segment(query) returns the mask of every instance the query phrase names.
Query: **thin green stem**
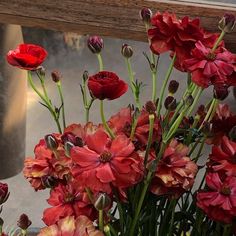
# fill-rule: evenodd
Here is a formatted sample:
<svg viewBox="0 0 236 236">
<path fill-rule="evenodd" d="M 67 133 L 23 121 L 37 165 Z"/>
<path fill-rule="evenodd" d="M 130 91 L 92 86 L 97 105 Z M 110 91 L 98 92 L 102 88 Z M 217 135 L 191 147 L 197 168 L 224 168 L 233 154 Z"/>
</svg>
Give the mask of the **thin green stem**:
<svg viewBox="0 0 236 236">
<path fill-rule="evenodd" d="M 94 203 L 94 199 L 92 191 L 87 187 L 86 186 L 85 190 L 88 196 L 91 203 L 93 204 Z"/>
<path fill-rule="evenodd" d="M 211 52 L 214 53 L 214 52 L 217 48 L 220 43 L 224 37 L 225 36 L 225 32 L 223 31 L 222 31 L 219 37 L 215 43 L 215 44 L 212 49 Z"/>
<path fill-rule="evenodd" d="M 202 141 L 197 154 L 195 158 L 194 159 L 195 162 L 197 163 L 201 155 L 201 153 L 204 147 L 206 138 L 208 137 L 206 136 L 205 135 L 202 139 Z"/>
<path fill-rule="evenodd" d="M 99 64 L 99 71 L 103 71 L 104 69 L 103 61 L 100 53 L 95 55 L 97 55 L 97 57 Z"/>
<path fill-rule="evenodd" d="M 26 236 L 27 234 L 27 230 L 22 229 L 21 232 L 21 236 Z"/>
<path fill-rule="evenodd" d="M 103 100 L 101 100 L 100 103 L 100 113 L 103 125 L 104 125 L 104 127 L 112 139 L 116 138 L 115 137 L 115 136 L 113 132 L 108 125 L 105 118 L 103 104 Z"/>
<path fill-rule="evenodd" d="M 104 228 L 104 232 L 106 236 L 111 236 L 110 228 L 107 224 Z"/>
<path fill-rule="evenodd" d="M 135 133 L 136 128 L 138 120 L 137 117 L 135 117 L 132 124 L 131 130 L 130 139 L 133 140 Z"/>
<path fill-rule="evenodd" d="M 203 89 L 198 87 L 197 88 L 197 93 L 195 99 L 194 97 L 194 102 L 193 103 L 189 109 L 187 113 L 187 116 L 190 116 L 198 101 L 202 93 Z"/>
<path fill-rule="evenodd" d="M 158 103 L 157 112 L 158 117 L 160 116 L 161 110 L 163 99 L 164 93 L 168 82 L 174 67 L 174 64 L 176 59 L 176 55 L 175 53 L 172 59 L 171 63 L 169 67 L 163 83 L 161 89 L 160 95 Z"/>
<path fill-rule="evenodd" d="M 103 232 L 104 228 L 103 214 L 103 210 L 99 210 L 99 230 Z"/>
<path fill-rule="evenodd" d="M 66 127 L 65 112 L 65 107 L 63 94 L 62 90 L 61 81 L 59 81 L 55 84 L 57 84 L 57 86 L 60 98 L 62 105 L 62 114 L 63 126 L 64 130 Z"/>
</svg>

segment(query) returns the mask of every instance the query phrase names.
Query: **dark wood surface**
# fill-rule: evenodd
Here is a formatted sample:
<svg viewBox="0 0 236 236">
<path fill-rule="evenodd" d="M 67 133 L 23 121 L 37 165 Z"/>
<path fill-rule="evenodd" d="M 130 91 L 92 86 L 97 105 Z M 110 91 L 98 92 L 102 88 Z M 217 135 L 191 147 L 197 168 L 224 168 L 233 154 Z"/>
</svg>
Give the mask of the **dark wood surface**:
<svg viewBox="0 0 236 236">
<path fill-rule="evenodd" d="M 77 32 L 83 34 L 97 34 L 106 36 L 144 41 L 146 38 L 143 25 L 139 18 L 139 10 L 144 7 L 149 7 L 154 11 L 158 10 L 163 11 L 168 10 L 176 13 L 180 16 L 189 15 L 193 17 L 200 17 L 202 20 L 202 24 L 207 30 L 216 31 L 219 19 L 223 16 L 225 12 L 230 12 L 236 15 L 236 6 L 233 4 L 215 3 L 205 3 L 201 1 L 197 3 L 193 1 L 180 0 L 176 1 L 160 0 L 74 0 L 0 0 L 0 22 L 5 23 L 19 24 L 24 26 L 33 27 L 38 27 L 55 30 Z M 234 50 L 236 50 L 236 32 L 226 36 L 227 43 Z"/>
</svg>

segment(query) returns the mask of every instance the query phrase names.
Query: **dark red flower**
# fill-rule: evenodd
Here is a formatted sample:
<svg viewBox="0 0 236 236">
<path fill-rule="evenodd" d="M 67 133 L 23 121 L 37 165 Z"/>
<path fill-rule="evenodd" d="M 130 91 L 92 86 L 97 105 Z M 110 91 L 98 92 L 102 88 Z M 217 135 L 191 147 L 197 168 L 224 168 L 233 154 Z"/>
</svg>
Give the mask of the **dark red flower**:
<svg viewBox="0 0 236 236">
<path fill-rule="evenodd" d="M 236 216 L 236 177 L 228 177 L 224 180 L 221 179 L 218 173 L 209 173 L 206 177 L 207 190 L 197 193 L 197 206 L 203 210 L 207 215 L 207 216 L 213 220 L 225 223 L 227 224 L 232 223 L 233 218 Z"/>
<path fill-rule="evenodd" d="M 92 96 L 98 99 L 102 100 L 106 99 L 113 100 L 120 97 L 121 96 L 125 93 L 126 93 L 128 89 L 128 85 L 122 80 L 120 80 L 118 76 L 115 73 L 107 71 L 102 71 L 88 78 L 88 86 L 90 93 L 91 91 Z"/>
<path fill-rule="evenodd" d="M 178 198 L 182 194 L 191 188 L 194 182 L 195 177 L 197 173 L 198 169 L 197 165 L 188 157 L 186 156 L 188 152 L 188 147 L 176 141 L 177 140 L 172 140 L 168 147 L 166 149 L 157 167 L 154 178 L 153 178 L 151 186 L 151 192 L 157 195 L 167 195 L 171 197 Z"/>
<path fill-rule="evenodd" d="M 8 184 L 2 183 L 0 181 L 0 205 L 7 201 L 8 198 L 10 193 L 8 191 Z"/>
<path fill-rule="evenodd" d="M 230 141 L 227 136 L 223 136 L 223 138 L 222 138 L 219 146 L 213 146 L 212 148 L 212 152 L 209 157 L 210 159 L 208 166 L 212 171 L 218 172 L 223 176 L 227 175 L 228 176 L 236 176 L 236 142 Z"/>
<path fill-rule="evenodd" d="M 72 170 L 74 177 L 79 180 L 82 185 L 89 188 L 93 191 L 111 193 L 111 189 L 112 185 L 118 188 L 126 188 L 132 186 L 141 180 L 143 174 L 142 165 L 142 161 L 138 154 L 133 150 L 135 149 L 133 143 L 124 135 L 117 135 L 112 141 L 104 131 L 98 129 L 94 134 L 87 137 L 87 144 L 83 147 L 73 147 L 71 151 L 71 156 L 75 164 Z"/>
<path fill-rule="evenodd" d="M 60 184 L 50 192 L 50 197 L 47 202 L 52 206 L 44 211 L 43 216 L 43 220 L 45 224 L 50 225 L 55 224 L 59 220 L 65 217 L 70 216 L 74 216 L 76 217 L 80 215 L 84 215 L 88 217 L 93 220 L 97 217 L 97 212 L 93 205 L 89 199 L 87 193 L 83 191 L 83 189 L 76 182 L 72 182 L 65 185 Z"/>
<path fill-rule="evenodd" d="M 235 68 L 236 56 L 228 51 L 224 47 L 220 47 L 214 52 L 212 52 L 212 49 L 205 46 L 203 44 L 200 40 L 195 45 L 196 47 L 192 51 L 191 58 L 186 60 L 185 63 L 187 70 L 192 73 L 192 81 L 201 87 L 206 88 L 211 85 L 229 85 L 228 79 L 228 75 L 229 76 L 234 72 Z"/>
<path fill-rule="evenodd" d="M 127 135 L 127 137 L 130 137 L 133 112 L 131 108 L 127 107 L 129 108 L 124 108 L 119 111 L 118 113 L 111 117 L 108 123 L 114 133 L 118 134 L 123 133 Z M 147 145 L 148 138 L 149 132 L 149 112 L 146 111 L 146 109 L 143 109 L 137 119 L 137 123 L 135 131 L 134 140 L 136 143 L 137 141 L 139 145 L 143 146 Z M 155 117 L 154 127 L 153 132 L 153 142 L 156 141 L 160 140 L 161 136 L 161 130 L 160 121 Z"/>
<path fill-rule="evenodd" d="M 42 64 L 45 59 L 47 55 L 47 51 L 43 48 L 37 45 L 31 44 L 20 44 L 15 50 L 11 50 L 8 52 L 6 57 L 9 64 L 11 64 L 13 66 L 19 67 L 19 68 L 27 70 L 35 70 Z"/>
</svg>

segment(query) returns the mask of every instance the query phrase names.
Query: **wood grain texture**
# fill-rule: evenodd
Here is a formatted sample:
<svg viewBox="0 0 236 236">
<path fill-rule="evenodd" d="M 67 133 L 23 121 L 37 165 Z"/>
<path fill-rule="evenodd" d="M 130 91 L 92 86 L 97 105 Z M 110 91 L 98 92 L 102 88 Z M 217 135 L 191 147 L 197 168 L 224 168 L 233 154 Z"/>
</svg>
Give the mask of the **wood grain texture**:
<svg viewBox="0 0 236 236">
<path fill-rule="evenodd" d="M 202 26 L 211 31 L 217 31 L 218 20 L 223 16 L 225 12 L 230 12 L 236 15 L 236 6 L 232 4 L 213 3 L 196 3 L 190 0 L 188 2 L 184 0 L 175 1 L 167 0 L 82 0 L 8 0 L 0 0 L 0 22 L 5 23 L 18 24 L 30 27 L 38 27 L 55 30 L 77 32 L 83 34 L 97 34 L 106 36 L 145 41 L 146 37 L 143 25 L 139 18 L 139 10 L 144 7 L 148 7 L 155 11 L 171 11 L 176 13 L 180 16 L 189 15 L 192 17 L 200 17 L 202 21 Z M 236 32 L 226 36 L 226 40 L 232 49 L 236 51 Z"/>
</svg>

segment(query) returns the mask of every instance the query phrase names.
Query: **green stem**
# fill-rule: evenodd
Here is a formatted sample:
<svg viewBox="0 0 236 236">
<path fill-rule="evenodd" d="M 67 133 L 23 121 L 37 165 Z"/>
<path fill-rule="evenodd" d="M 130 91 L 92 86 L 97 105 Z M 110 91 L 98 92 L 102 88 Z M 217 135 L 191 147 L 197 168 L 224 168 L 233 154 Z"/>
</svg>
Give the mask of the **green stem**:
<svg viewBox="0 0 236 236">
<path fill-rule="evenodd" d="M 169 67 L 163 83 L 162 86 L 159 99 L 158 103 L 157 112 L 158 117 L 160 116 L 162 104 L 164 93 L 169 79 L 173 70 L 175 61 L 176 59 L 176 55 L 175 53 L 172 59 L 171 63 Z"/>
<path fill-rule="evenodd" d="M 229 225 L 225 225 L 224 228 L 223 235 L 221 236 L 230 236 L 231 234 L 231 227 Z"/>
<path fill-rule="evenodd" d="M 92 191 L 87 187 L 86 186 L 85 190 L 88 196 L 91 203 L 93 204 L 94 203 L 94 199 Z"/>
<path fill-rule="evenodd" d="M 103 214 L 103 210 L 99 210 L 99 230 L 103 232 L 104 228 Z"/>
<path fill-rule="evenodd" d="M 116 138 L 115 137 L 115 136 L 113 132 L 110 128 L 107 123 L 104 115 L 103 100 L 101 100 L 100 103 L 100 113 L 103 125 L 104 125 L 104 127 L 112 139 Z"/>
<path fill-rule="evenodd" d="M 144 163 L 145 168 L 147 164 L 147 163 L 150 150 L 152 142 L 153 132 L 154 124 L 155 116 L 152 114 L 150 114 L 149 117 L 149 132 L 147 145 L 145 154 Z"/>
<path fill-rule="evenodd" d="M 131 130 L 130 139 L 133 140 L 135 133 L 136 128 L 138 120 L 137 117 L 135 117 L 133 122 L 132 125 Z"/>
<path fill-rule="evenodd" d="M 55 84 L 57 84 L 57 86 L 60 98 L 62 105 L 62 113 L 63 127 L 65 130 L 66 126 L 65 114 L 65 110 L 64 99 L 62 90 L 61 81 L 59 81 Z"/>
<path fill-rule="evenodd" d="M 197 87 L 197 93 L 193 103 L 189 109 L 187 115 L 188 116 L 190 116 L 198 101 L 202 93 L 203 89 L 199 87 Z"/>
<path fill-rule="evenodd" d="M 2 235 L 3 230 L 3 226 L 1 224 L 0 226 L 0 235 Z"/>
<path fill-rule="evenodd" d="M 40 80 L 41 84 L 44 94 L 45 98 L 50 102 L 50 99 L 49 99 L 45 85 L 45 80 L 37 71 L 36 73 L 37 75 Z"/>
<path fill-rule="evenodd" d="M 104 232 L 106 236 L 111 236 L 110 228 L 107 224 L 104 228 Z"/>
<path fill-rule="evenodd" d="M 103 61 L 100 53 L 95 55 L 97 55 L 97 57 L 99 64 L 99 71 L 103 71 L 104 69 Z"/>
<path fill-rule="evenodd" d="M 32 79 L 32 75 L 30 71 L 28 73 L 28 81 L 30 85 L 32 88 L 41 99 L 47 106 L 56 123 L 59 132 L 62 133 L 62 132 L 59 121 L 58 120 L 57 116 L 53 108 L 52 107 L 51 103 L 39 92 L 34 83 Z"/>
<path fill-rule="evenodd" d="M 224 37 L 225 36 L 225 32 L 223 31 L 222 31 L 219 37 L 215 43 L 215 44 L 212 49 L 211 52 L 214 53 L 214 52 L 217 48 L 220 43 Z"/>
<path fill-rule="evenodd" d="M 201 153 L 204 147 L 205 141 L 207 137 L 205 135 L 203 138 L 200 146 L 197 154 L 195 158 L 194 159 L 195 162 L 197 163 L 201 155 Z"/>
<path fill-rule="evenodd" d="M 132 92 L 136 105 L 137 106 L 139 110 L 141 110 L 141 106 L 140 102 L 139 97 L 137 94 L 135 85 L 133 84 L 135 83 L 134 79 L 134 75 L 131 64 L 130 59 L 131 58 L 125 58 L 127 68 L 130 82 L 130 84 Z"/>
<path fill-rule="evenodd" d="M 157 68 L 153 68 L 151 69 L 152 77 L 152 100 L 155 104 L 156 102 L 156 98 L 157 100 L 156 96 L 157 90 Z M 151 57 L 151 61 L 152 65 L 156 67 L 155 62 L 155 57 L 152 51 L 150 50 Z"/>
<path fill-rule="evenodd" d="M 27 234 L 27 230 L 23 230 L 22 228 L 21 232 L 21 236 L 26 236 Z"/>
</svg>

